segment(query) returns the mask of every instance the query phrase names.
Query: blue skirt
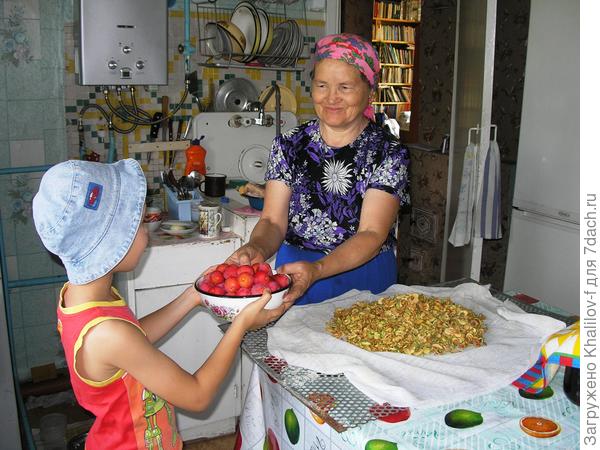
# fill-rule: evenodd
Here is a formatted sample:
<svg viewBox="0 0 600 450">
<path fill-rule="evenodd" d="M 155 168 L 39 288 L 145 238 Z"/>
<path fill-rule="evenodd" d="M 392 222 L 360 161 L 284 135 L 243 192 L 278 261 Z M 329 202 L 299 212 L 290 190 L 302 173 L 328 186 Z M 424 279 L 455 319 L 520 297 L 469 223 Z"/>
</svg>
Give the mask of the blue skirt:
<svg viewBox="0 0 600 450">
<path fill-rule="evenodd" d="M 298 305 L 316 303 L 338 296 L 352 289 L 367 290 L 375 294 L 383 291 L 397 282 L 397 262 L 392 249 L 381 253 L 366 263 L 352 270 L 315 282 L 294 304 Z M 313 262 L 323 258 L 324 254 L 321 252 L 302 249 L 283 243 L 276 256 L 276 267 L 289 263 L 303 260 Z"/>
</svg>

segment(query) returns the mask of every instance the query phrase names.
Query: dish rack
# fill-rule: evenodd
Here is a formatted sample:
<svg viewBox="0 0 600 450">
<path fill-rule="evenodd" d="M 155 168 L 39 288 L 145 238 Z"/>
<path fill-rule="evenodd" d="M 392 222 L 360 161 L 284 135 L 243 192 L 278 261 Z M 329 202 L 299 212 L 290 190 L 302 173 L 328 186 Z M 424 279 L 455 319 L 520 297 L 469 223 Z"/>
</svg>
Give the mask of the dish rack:
<svg viewBox="0 0 600 450">
<path fill-rule="evenodd" d="M 198 53 L 203 60 L 197 64 L 203 67 L 227 68 L 250 68 L 260 70 L 291 71 L 301 72 L 305 69 L 298 66 L 298 61 L 310 59 L 308 44 L 305 39 L 308 35 L 306 9 L 305 0 L 248 0 L 252 4 L 266 12 L 271 29 L 273 34 L 276 26 L 284 22 L 299 19 L 303 21 L 303 27 L 298 23 L 298 29 L 302 34 L 302 41 L 299 55 L 289 55 L 282 51 L 287 49 L 282 48 L 280 53 L 263 53 L 250 53 L 228 52 L 222 55 L 214 55 L 209 49 L 210 41 L 215 38 L 207 36 L 206 23 L 230 20 L 235 7 L 231 7 L 232 2 L 225 0 L 206 0 L 192 3 L 196 6 L 196 25 L 199 38 Z M 272 63 L 259 62 L 255 58 L 264 58 L 277 61 Z M 296 7 L 292 8 L 292 5 L 297 3 Z M 271 46 L 276 43 L 272 42 Z"/>
</svg>

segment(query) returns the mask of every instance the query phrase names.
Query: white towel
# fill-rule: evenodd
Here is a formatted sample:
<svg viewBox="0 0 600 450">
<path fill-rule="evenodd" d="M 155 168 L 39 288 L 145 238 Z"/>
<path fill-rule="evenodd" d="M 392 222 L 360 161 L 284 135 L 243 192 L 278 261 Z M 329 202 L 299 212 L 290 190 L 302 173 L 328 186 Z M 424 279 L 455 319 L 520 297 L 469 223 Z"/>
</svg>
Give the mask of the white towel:
<svg viewBox="0 0 600 450">
<path fill-rule="evenodd" d="M 497 141 L 490 141 L 490 146 L 488 150 L 485 154 L 480 156 L 481 164 L 479 180 L 479 194 L 475 209 L 474 228 L 474 236 L 486 239 L 499 239 L 502 237 L 501 222 L 501 176 L 500 172 L 501 166 L 500 153 Z"/>
<path fill-rule="evenodd" d="M 387 402 L 395 406 L 428 407 L 466 399 L 493 391 L 508 385 L 519 377 L 537 361 L 541 347 L 547 337 L 564 327 L 564 323 L 553 319 L 535 322 L 535 327 L 527 318 L 534 315 L 523 313 L 511 313 L 510 305 L 505 306 L 491 295 L 488 288 L 472 283 L 467 283 L 454 288 L 442 288 L 394 285 L 383 293 L 374 295 L 367 291 L 354 290 L 333 299 L 314 305 L 298 306 L 291 309 L 272 327 L 268 329 L 268 350 L 274 356 L 285 359 L 289 364 L 328 374 L 344 373 L 348 380 L 366 395 L 380 403 Z M 346 308 L 360 300 L 373 301 L 383 296 L 408 292 L 420 292 L 430 295 L 449 297 L 455 302 L 486 316 L 486 345 L 479 348 L 470 348 L 458 353 L 418 357 L 390 352 L 369 352 L 325 333 L 325 326 L 337 308 Z"/>
<path fill-rule="evenodd" d="M 448 241 L 457 248 L 469 244 L 473 230 L 472 229 L 474 208 L 477 191 L 476 189 L 477 183 L 477 154 L 479 150 L 479 145 L 472 143 L 467 146 L 465 151 L 463 163 L 463 170 L 460 188 L 457 212 L 454 224 Z"/>
</svg>

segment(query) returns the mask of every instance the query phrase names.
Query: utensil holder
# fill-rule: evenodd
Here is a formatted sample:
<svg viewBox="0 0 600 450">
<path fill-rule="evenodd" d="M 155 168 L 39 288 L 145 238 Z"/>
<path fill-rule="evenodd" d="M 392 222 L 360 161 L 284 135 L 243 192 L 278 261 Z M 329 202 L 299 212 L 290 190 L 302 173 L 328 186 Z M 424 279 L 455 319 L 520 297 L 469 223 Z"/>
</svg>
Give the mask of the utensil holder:
<svg viewBox="0 0 600 450">
<path fill-rule="evenodd" d="M 169 189 L 166 189 L 167 195 L 168 213 L 168 217 L 173 220 L 190 221 L 192 220 L 192 201 L 202 199 L 201 193 L 196 190 L 191 191 L 192 198 L 187 200 L 177 200 L 177 194 Z"/>
</svg>

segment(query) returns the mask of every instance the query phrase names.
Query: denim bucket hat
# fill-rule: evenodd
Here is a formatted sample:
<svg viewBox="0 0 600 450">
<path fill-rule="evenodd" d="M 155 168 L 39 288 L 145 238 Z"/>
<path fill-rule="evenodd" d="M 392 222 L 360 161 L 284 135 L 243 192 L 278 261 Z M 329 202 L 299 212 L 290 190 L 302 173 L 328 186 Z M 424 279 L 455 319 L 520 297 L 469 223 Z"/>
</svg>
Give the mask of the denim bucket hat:
<svg viewBox="0 0 600 450">
<path fill-rule="evenodd" d="M 88 283 L 105 275 L 123 259 L 130 248 L 141 222 L 146 194 L 146 179 L 138 162 L 133 159 L 126 159 L 110 164 L 73 160 L 60 163 L 49 169 L 42 178 L 39 189 L 33 200 L 33 216 L 36 229 L 45 247 L 51 252 L 60 257 L 65 267 L 70 282 L 79 285 Z"/>
</svg>

